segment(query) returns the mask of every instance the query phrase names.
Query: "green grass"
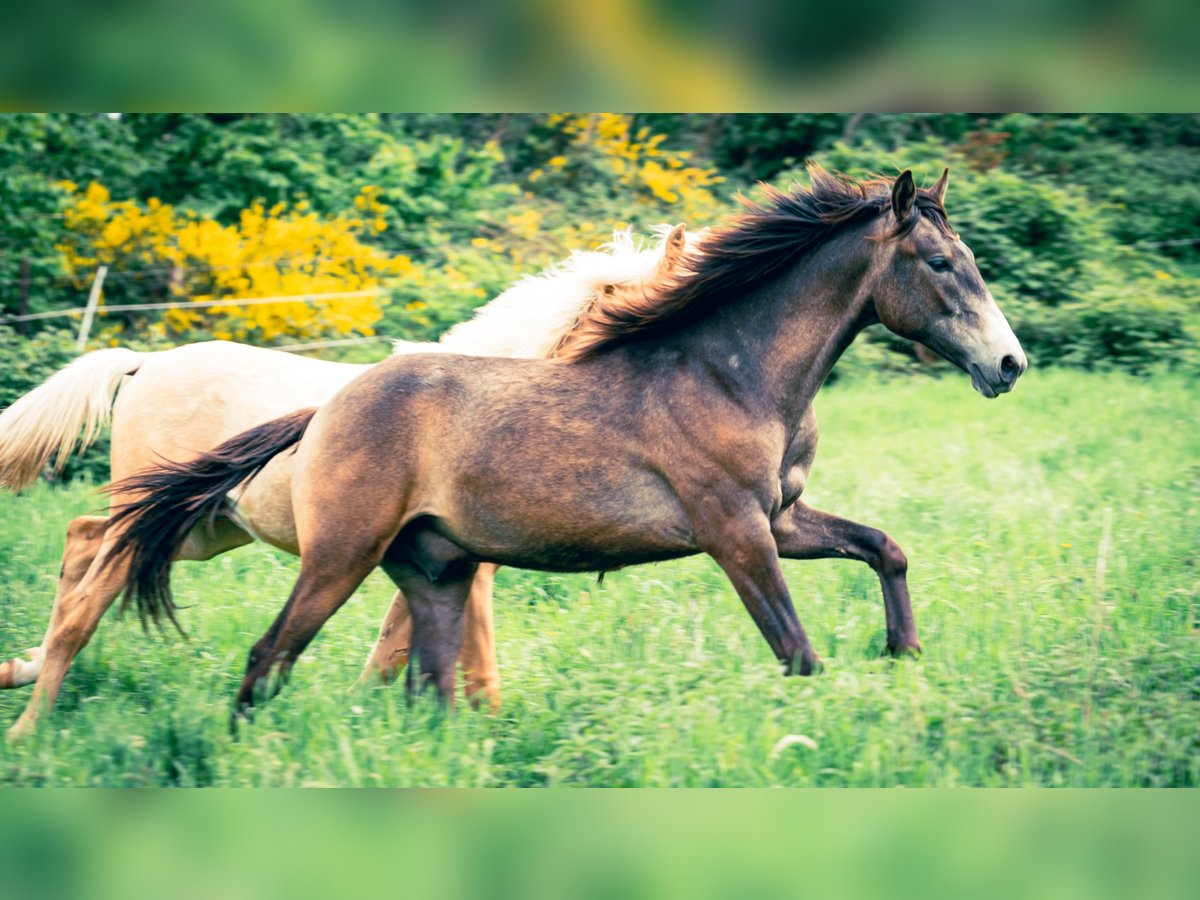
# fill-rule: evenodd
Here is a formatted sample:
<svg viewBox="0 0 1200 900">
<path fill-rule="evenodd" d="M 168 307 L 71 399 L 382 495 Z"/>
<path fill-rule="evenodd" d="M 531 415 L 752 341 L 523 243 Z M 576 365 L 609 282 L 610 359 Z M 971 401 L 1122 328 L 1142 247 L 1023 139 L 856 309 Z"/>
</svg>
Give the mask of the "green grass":
<svg viewBox="0 0 1200 900">
<path fill-rule="evenodd" d="M 784 563 L 797 609 L 827 667 L 820 677 L 784 679 L 726 580 L 709 560 L 699 558 L 617 572 L 604 579 L 503 570 L 496 589 L 497 636 L 505 700 L 498 717 L 467 711 L 444 719 L 425 701 L 409 707 L 400 687 L 351 691 L 392 590 L 377 573 L 333 620 L 299 662 L 292 681 L 234 741 L 226 731 L 230 705 L 249 649 L 279 610 L 296 574 L 296 560 L 257 546 L 176 569 L 174 583 L 190 638 L 143 636 L 135 617 L 108 616 L 69 674 L 59 705 L 32 740 L 0 749 L 0 783 L 26 785 L 1011 785 L 1195 785 L 1200 782 L 1200 572 L 1197 568 L 1200 468 L 1197 387 L 1180 379 L 1033 371 L 1012 396 L 986 403 L 959 376 L 834 386 L 817 401 L 824 436 L 807 497 L 814 505 L 889 530 L 909 555 L 911 594 L 926 654 L 917 661 L 882 660 L 883 613 L 877 580 L 864 565 L 839 561 Z M 87 485 L 0 496 L 0 652 L 8 656 L 40 641 L 51 604 L 65 523 L 100 503 Z M 0 723 L 16 719 L 29 688 L 0 693 Z"/>
</svg>

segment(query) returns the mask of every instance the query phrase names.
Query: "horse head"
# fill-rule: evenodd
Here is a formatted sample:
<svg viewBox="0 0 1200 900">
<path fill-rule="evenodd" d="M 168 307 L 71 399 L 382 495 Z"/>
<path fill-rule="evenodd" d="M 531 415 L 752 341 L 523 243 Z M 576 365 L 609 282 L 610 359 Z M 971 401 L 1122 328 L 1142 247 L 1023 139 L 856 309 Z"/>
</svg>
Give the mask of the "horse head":
<svg viewBox="0 0 1200 900">
<path fill-rule="evenodd" d="M 891 252 L 883 254 L 887 268 L 874 283 L 873 301 L 879 320 L 892 332 L 925 345 L 969 374 L 976 390 L 989 399 L 1011 390 L 1027 366 L 1027 357 L 979 272 L 973 252 L 947 224 L 944 206 L 948 169 L 930 189 L 917 190 L 911 172 L 907 170 L 894 180 L 889 212 L 880 217 L 880 225 L 873 237 Z"/>
</svg>

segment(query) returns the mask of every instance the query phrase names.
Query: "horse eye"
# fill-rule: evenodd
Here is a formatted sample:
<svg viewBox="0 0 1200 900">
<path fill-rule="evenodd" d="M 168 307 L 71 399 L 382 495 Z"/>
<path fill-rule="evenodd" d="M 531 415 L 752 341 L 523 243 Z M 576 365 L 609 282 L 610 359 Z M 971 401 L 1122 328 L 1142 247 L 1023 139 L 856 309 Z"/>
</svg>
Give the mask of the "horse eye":
<svg viewBox="0 0 1200 900">
<path fill-rule="evenodd" d="M 938 256 L 928 259 L 928 264 L 934 271 L 941 272 L 948 272 L 951 268 L 951 264 L 949 260 L 944 257 Z"/>
</svg>

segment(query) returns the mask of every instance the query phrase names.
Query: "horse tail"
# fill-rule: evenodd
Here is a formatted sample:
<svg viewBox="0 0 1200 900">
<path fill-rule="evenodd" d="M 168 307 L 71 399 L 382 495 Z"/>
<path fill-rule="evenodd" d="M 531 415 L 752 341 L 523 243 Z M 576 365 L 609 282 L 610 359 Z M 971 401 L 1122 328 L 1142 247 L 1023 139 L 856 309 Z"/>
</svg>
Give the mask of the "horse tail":
<svg viewBox="0 0 1200 900">
<path fill-rule="evenodd" d="M 78 358 L 0 413 L 0 485 L 16 491 L 33 483 L 54 457 L 53 469 L 60 470 L 77 448 L 80 452 L 91 444 L 110 418 L 113 400 L 123 377 L 135 373 L 149 354 L 122 348 L 97 350 Z"/>
<path fill-rule="evenodd" d="M 178 628 L 169 580 L 171 563 L 191 530 L 207 517 L 209 528 L 225 502 L 227 495 L 239 485 L 253 478 L 276 456 L 299 442 L 316 411 L 315 407 L 294 412 L 239 434 L 186 463 L 166 462 L 109 485 L 108 492 L 136 495 L 137 499 L 115 506 L 108 530 L 118 536 L 107 562 L 126 555 L 130 567 L 121 607 L 123 612 L 131 602 L 135 604 L 144 628 L 148 618 L 160 625 L 163 614 Z"/>
</svg>

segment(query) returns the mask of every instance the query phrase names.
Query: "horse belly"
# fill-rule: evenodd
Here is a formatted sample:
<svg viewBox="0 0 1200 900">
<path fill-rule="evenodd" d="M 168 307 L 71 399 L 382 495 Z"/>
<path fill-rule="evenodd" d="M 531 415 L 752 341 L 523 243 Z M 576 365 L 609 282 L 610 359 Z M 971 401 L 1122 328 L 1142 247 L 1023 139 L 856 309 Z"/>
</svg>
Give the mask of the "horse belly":
<svg viewBox="0 0 1200 900">
<path fill-rule="evenodd" d="M 675 558 L 696 552 L 695 539 L 688 520 L 673 493 L 652 473 L 631 469 L 620 483 L 608 478 L 503 478 L 481 490 L 472 482 L 459 491 L 453 503 L 454 513 L 445 519 L 453 540 L 483 560 L 512 566 L 555 571 L 602 571 L 633 564 Z"/>
<path fill-rule="evenodd" d="M 229 498 L 232 507 L 228 515 L 231 520 L 258 540 L 263 541 L 292 554 L 299 555 L 299 545 L 291 495 L 294 454 L 286 452 L 272 459 L 257 476 L 233 491 Z"/>
</svg>

